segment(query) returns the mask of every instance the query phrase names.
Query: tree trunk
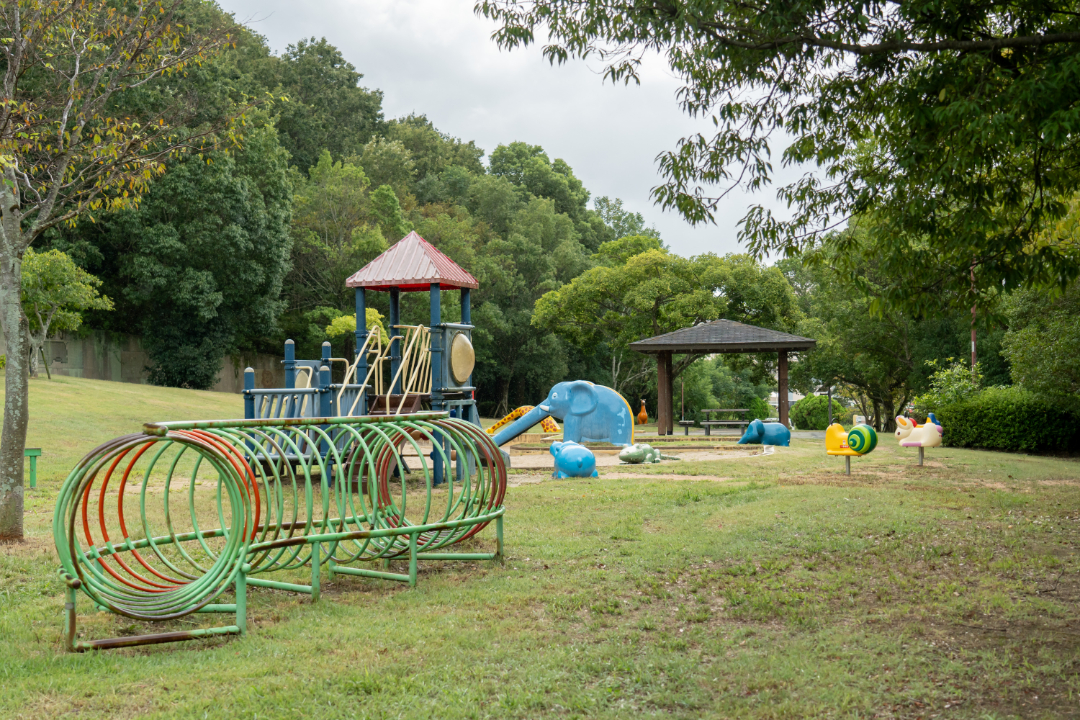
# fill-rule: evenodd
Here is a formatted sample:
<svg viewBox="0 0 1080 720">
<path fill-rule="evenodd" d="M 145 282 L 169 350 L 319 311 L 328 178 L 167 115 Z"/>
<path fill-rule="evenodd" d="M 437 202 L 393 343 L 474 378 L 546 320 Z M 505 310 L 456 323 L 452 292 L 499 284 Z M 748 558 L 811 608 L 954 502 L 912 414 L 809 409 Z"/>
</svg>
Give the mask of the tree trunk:
<svg viewBox="0 0 1080 720">
<path fill-rule="evenodd" d="M 38 377 L 38 360 L 41 353 L 41 347 L 34 340 L 31 333 L 28 338 L 28 341 L 30 348 L 28 355 L 29 361 L 29 376 L 33 378 Z"/>
<path fill-rule="evenodd" d="M 508 396 L 511 378 L 508 374 L 502 383 L 500 395 L 500 400 L 497 406 L 495 416 L 497 417 L 501 417 L 509 414 L 509 403 Z"/>
<path fill-rule="evenodd" d="M 29 328 L 21 307 L 21 257 L 1 251 L 6 257 L 0 258 L 0 320 L 6 338 L 7 350 L 3 427 L 0 439 L 0 542 L 22 541 L 23 537 L 24 471 L 24 452 L 28 422 L 28 362 L 30 357 Z"/>
<path fill-rule="evenodd" d="M 896 414 L 895 409 L 895 398 L 891 395 L 884 397 L 884 416 L 881 425 L 882 432 L 891 432 L 895 431 L 895 418 Z"/>
</svg>

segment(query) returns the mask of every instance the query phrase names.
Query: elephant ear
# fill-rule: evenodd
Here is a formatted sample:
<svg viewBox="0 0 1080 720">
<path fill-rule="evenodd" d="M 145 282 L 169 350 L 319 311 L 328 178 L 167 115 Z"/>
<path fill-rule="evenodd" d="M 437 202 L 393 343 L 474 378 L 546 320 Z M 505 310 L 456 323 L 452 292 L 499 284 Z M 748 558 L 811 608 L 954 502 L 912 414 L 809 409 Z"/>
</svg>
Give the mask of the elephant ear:
<svg viewBox="0 0 1080 720">
<path fill-rule="evenodd" d="M 597 394 L 595 389 L 590 385 L 582 382 L 574 384 L 570 391 L 570 410 L 572 415 L 584 415 L 593 411 L 597 404 Z"/>
</svg>

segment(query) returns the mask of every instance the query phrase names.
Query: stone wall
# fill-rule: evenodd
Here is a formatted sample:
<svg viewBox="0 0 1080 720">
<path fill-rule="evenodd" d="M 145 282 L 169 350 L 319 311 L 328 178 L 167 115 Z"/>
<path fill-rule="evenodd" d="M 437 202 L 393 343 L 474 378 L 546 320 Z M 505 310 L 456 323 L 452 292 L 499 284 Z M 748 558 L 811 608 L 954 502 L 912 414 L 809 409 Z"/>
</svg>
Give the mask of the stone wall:
<svg viewBox="0 0 1080 720">
<path fill-rule="evenodd" d="M 46 342 L 45 352 L 49 360 L 49 370 L 55 375 L 145 384 L 147 381 L 149 358 L 137 337 L 128 335 L 116 337 L 97 332 L 84 337 L 62 334 L 57 338 Z M 243 389 L 243 370 L 249 366 L 255 369 L 256 387 L 265 388 L 284 387 L 284 371 L 280 357 L 262 354 L 223 358 L 217 384 L 211 390 L 238 393 Z M 4 339 L 0 334 L 0 354 L 6 354 Z M 39 361 L 39 374 L 44 374 L 44 368 Z"/>
</svg>

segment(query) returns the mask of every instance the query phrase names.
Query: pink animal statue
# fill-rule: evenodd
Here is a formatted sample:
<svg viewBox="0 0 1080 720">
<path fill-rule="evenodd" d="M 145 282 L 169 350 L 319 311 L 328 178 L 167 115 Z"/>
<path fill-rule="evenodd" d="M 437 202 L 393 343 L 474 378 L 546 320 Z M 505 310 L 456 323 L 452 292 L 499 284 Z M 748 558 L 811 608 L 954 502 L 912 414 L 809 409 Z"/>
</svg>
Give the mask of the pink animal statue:
<svg viewBox="0 0 1080 720">
<path fill-rule="evenodd" d="M 903 416 L 896 416 L 897 427 L 895 434 L 901 447 L 916 447 L 927 448 L 940 446 L 942 442 L 943 429 L 941 425 L 936 423 L 932 416 L 925 425 L 918 425 L 912 420 Z"/>
</svg>

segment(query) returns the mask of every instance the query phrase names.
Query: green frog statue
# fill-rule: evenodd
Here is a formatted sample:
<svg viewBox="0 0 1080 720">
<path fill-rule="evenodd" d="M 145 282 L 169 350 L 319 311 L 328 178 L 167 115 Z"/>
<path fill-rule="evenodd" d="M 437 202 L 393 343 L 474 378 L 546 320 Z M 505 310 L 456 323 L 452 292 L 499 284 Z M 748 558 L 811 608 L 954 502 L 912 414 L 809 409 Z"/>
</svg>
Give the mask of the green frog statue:
<svg viewBox="0 0 1080 720">
<path fill-rule="evenodd" d="M 662 460 L 679 460 L 680 458 L 672 456 L 664 455 L 658 450 L 647 444 L 640 443 L 624 447 L 619 454 L 619 458 L 622 463 L 629 464 L 658 463 Z"/>
</svg>

